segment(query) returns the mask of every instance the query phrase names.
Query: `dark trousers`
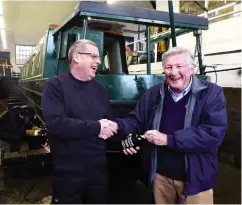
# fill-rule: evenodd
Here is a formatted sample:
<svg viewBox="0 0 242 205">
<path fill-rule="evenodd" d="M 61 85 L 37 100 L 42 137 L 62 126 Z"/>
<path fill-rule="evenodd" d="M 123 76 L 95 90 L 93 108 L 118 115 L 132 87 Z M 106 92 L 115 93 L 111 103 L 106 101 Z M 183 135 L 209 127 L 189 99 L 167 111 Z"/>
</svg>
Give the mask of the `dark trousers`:
<svg viewBox="0 0 242 205">
<path fill-rule="evenodd" d="M 52 204 L 103 204 L 107 203 L 108 185 L 108 177 L 107 168 L 102 166 L 95 166 L 95 167 L 88 169 L 84 172 L 80 174 L 70 174 L 72 173 L 59 174 L 53 177 L 53 185 Z"/>
</svg>

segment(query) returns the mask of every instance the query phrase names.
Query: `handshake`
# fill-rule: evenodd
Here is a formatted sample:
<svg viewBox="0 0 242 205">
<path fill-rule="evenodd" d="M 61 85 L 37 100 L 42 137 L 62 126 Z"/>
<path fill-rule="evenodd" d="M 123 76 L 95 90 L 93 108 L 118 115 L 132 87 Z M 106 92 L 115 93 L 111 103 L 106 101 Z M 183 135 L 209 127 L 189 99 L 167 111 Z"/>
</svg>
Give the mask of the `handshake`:
<svg viewBox="0 0 242 205">
<path fill-rule="evenodd" d="M 115 134 L 117 134 L 118 126 L 119 125 L 115 122 L 105 119 L 100 119 L 102 120 L 99 120 L 101 127 L 99 135 L 99 137 L 105 140 L 108 138 L 112 137 Z"/>
</svg>

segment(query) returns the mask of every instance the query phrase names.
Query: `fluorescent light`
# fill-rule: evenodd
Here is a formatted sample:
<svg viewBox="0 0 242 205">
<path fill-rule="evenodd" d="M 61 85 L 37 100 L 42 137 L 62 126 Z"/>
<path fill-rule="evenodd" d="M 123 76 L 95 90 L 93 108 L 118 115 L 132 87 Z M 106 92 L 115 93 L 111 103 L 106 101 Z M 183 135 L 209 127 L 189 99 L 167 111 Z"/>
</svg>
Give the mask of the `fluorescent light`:
<svg viewBox="0 0 242 205">
<path fill-rule="evenodd" d="M 7 49 L 6 35 L 5 30 L 6 29 L 1 29 L 1 31 L 2 43 L 3 49 Z"/>
<path fill-rule="evenodd" d="M 114 3 L 116 1 L 114 0 L 107 0 L 107 3 L 110 4 Z"/>
</svg>

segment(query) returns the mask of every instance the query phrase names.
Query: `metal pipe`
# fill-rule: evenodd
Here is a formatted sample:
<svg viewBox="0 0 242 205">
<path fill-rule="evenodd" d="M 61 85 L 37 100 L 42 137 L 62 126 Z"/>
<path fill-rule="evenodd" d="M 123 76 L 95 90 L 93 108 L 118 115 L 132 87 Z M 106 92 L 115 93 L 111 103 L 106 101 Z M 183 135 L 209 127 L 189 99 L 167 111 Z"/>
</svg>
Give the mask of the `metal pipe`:
<svg viewBox="0 0 242 205">
<path fill-rule="evenodd" d="M 208 12 L 208 10 L 206 6 L 206 2 L 205 5 L 205 7 L 198 2 L 196 1 L 192 1 L 196 4 L 200 7 L 200 8 L 206 12 Z"/>
<path fill-rule="evenodd" d="M 87 27 L 88 22 L 87 21 L 87 17 L 85 17 L 83 21 L 83 39 L 86 39 Z"/>
<path fill-rule="evenodd" d="M 163 36 L 167 34 L 170 34 L 170 31 L 165 31 L 167 32 L 161 32 L 150 37 L 151 38 L 155 38 L 159 36 Z M 127 45 L 131 45 L 135 43 L 146 41 L 147 38 L 142 38 L 144 39 L 139 39 L 135 41 L 125 44 Z"/>
<path fill-rule="evenodd" d="M 170 21 L 171 30 L 172 42 L 172 46 L 175 47 L 176 47 L 177 43 L 176 42 L 176 35 L 175 31 L 174 18 L 173 4 L 172 0 L 168 0 L 169 13 Z"/>
<path fill-rule="evenodd" d="M 237 53 L 241 53 L 242 51 L 242 49 L 238 49 L 236 50 L 223 51 L 212 53 L 208 53 L 203 55 L 205 56 L 209 56 L 224 55 Z M 195 57 L 197 57 L 196 55 Z"/>
<path fill-rule="evenodd" d="M 155 43 L 155 49 L 154 47 L 155 52 L 154 53 L 155 57 L 155 61 L 153 62 L 157 63 L 157 53 L 158 43 Z"/>
<path fill-rule="evenodd" d="M 235 11 L 231 12 L 221 15 L 209 18 L 208 20 L 210 21 L 213 20 L 223 17 L 228 16 L 234 14 L 241 13 L 241 11 Z"/>
<path fill-rule="evenodd" d="M 140 25 L 138 25 L 138 41 L 140 40 Z M 139 50 L 141 49 L 141 44 L 139 41 L 138 43 L 138 48 L 135 49 Z"/>
<path fill-rule="evenodd" d="M 150 37 L 151 41 L 150 39 L 150 44 L 152 44 L 161 41 L 159 40 L 164 40 L 166 38 L 170 38 L 171 34 L 172 33 L 168 30 L 169 31 L 161 32 Z M 187 32 L 191 32 L 187 29 L 176 29 L 176 36 L 178 36 Z M 134 44 L 135 43 L 146 41 L 147 38 L 142 38 L 144 39 L 137 40 L 126 44 L 127 46 L 130 45 Z"/>
<path fill-rule="evenodd" d="M 205 71 L 205 67 L 203 65 L 202 58 L 201 43 L 200 39 L 201 35 L 201 30 L 196 30 L 194 31 L 194 35 L 196 38 L 196 44 L 197 54 L 199 65 L 199 69 L 200 73 L 203 73 Z"/>
<path fill-rule="evenodd" d="M 235 68 L 226 69 L 220 70 L 210 71 L 206 71 L 203 73 L 201 74 L 214 73 L 227 71 L 240 70 L 242 69 L 242 67 L 237 67 Z M 211 67 L 215 69 L 216 66 L 205 66 L 207 67 Z"/>
<path fill-rule="evenodd" d="M 202 56 L 201 47 L 200 38 L 199 37 L 201 36 L 196 36 L 197 46 L 198 57 L 199 67 L 200 73 L 203 73 L 205 69 L 202 62 Z"/>
<path fill-rule="evenodd" d="M 151 63 L 150 50 L 150 26 L 146 26 L 146 46 L 147 60 L 147 74 L 151 74 L 151 68 L 150 61 Z"/>
</svg>

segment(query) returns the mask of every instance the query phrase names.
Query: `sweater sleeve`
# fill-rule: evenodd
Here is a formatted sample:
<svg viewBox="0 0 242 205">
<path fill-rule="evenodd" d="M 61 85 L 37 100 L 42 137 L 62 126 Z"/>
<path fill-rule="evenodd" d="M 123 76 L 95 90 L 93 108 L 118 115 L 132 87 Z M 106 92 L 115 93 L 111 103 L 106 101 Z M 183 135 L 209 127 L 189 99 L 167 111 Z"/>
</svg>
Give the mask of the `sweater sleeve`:
<svg viewBox="0 0 242 205">
<path fill-rule="evenodd" d="M 200 122 L 197 126 L 190 127 L 190 128 L 179 130 L 168 136 L 168 148 L 180 150 L 186 152 L 217 152 L 218 148 L 221 143 L 226 131 L 227 127 L 227 120 L 226 101 L 222 89 L 220 89 L 215 92 L 210 92 L 210 95 L 208 97 L 208 101 L 204 107 Z"/>
<path fill-rule="evenodd" d="M 122 136 L 126 136 L 131 133 L 138 133 L 143 134 L 144 132 L 144 123 L 145 123 L 143 119 L 142 104 L 143 104 L 142 100 L 140 100 L 133 111 L 129 113 L 128 117 L 121 119 L 123 118 L 117 118 L 113 120 L 118 124 L 119 127 L 118 134 Z"/>
<path fill-rule="evenodd" d="M 79 139 L 83 137 L 97 136 L 100 132 L 101 124 L 97 121 L 79 120 L 68 117 L 65 111 L 65 107 L 64 98 L 62 93 L 61 86 L 58 82 L 53 82 L 53 78 L 49 83 L 48 81 L 44 88 L 43 93 L 41 105 L 42 107 L 42 114 L 45 121 L 48 129 L 51 135 L 58 137 L 62 139 Z"/>
<path fill-rule="evenodd" d="M 128 117 L 122 119 L 120 118 L 116 118 L 115 120 L 118 124 L 119 127 L 118 134 L 127 136 L 128 134 L 133 133 L 144 134 L 146 130 L 147 131 L 150 126 L 150 119 L 152 119 L 154 113 L 152 111 L 159 98 L 159 90 L 160 86 L 158 85 L 146 91 L 138 101 L 135 108 L 132 112 L 129 113 Z"/>
</svg>

